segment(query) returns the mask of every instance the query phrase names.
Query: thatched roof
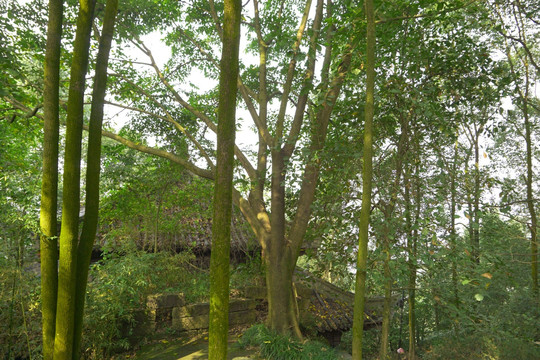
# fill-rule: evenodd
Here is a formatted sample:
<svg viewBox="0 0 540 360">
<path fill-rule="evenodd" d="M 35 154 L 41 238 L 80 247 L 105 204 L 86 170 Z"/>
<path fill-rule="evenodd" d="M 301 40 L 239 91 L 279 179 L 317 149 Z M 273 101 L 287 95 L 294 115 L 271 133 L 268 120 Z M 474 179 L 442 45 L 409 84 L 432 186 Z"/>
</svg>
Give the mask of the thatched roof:
<svg viewBox="0 0 540 360">
<path fill-rule="evenodd" d="M 157 249 L 178 251 L 191 250 L 198 254 L 210 252 L 212 239 L 212 224 L 210 204 L 199 200 L 196 204 L 199 211 L 187 211 L 180 207 L 169 208 L 163 212 L 163 216 L 168 218 L 168 223 L 159 227 L 159 232 L 157 236 Z M 258 243 L 253 232 L 237 208 L 233 208 L 231 227 L 231 253 L 244 253 L 258 247 Z M 124 237 L 128 235 L 130 240 L 134 242 L 137 247 L 141 249 L 153 248 L 155 239 L 155 225 L 145 223 L 141 218 L 134 220 L 130 227 L 126 226 Z M 113 224 L 109 224 L 101 228 L 98 237 L 97 247 L 103 246 L 105 242 L 119 241 L 123 238 L 103 236 L 110 230 L 125 225 L 121 221 Z M 118 244 L 113 244 L 113 249 Z"/>
<path fill-rule="evenodd" d="M 295 282 L 297 289 L 299 300 L 299 304 L 303 304 L 304 318 L 313 321 L 316 328 L 319 333 L 335 331 L 346 331 L 352 328 L 353 323 L 354 301 L 354 293 L 342 290 L 336 286 L 332 284 L 314 276 L 308 272 L 300 270 L 295 270 Z M 378 297 L 366 299 L 364 324 L 364 328 L 370 328 L 381 324 L 382 320 L 382 298 Z M 393 304 L 398 299 L 396 295 L 393 300 Z"/>
<path fill-rule="evenodd" d="M 181 230 L 175 236 L 175 244 L 177 248 L 191 248 L 201 252 L 205 252 L 210 251 L 212 238 L 212 219 L 205 217 L 193 217 L 182 219 Z M 255 247 L 257 243 L 255 236 L 243 218 L 240 214 L 234 214 L 231 224 L 231 250 L 236 251 L 244 250 Z"/>
</svg>

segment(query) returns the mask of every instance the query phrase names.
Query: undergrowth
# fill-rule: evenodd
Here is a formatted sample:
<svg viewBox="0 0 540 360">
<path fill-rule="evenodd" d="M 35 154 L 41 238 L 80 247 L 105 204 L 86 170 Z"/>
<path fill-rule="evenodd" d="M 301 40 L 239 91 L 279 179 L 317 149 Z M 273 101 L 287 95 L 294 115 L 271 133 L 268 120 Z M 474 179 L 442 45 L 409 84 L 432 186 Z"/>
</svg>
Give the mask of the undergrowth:
<svg viewBox="0 0 540 360">
<path fill-rule="evenodd" d="M 183 293 L 186 303 L 207 302 L 209 298 L 209 281 L 208 270 L 199 268 L 193 265 L 194 255 L 187 252 L 177 254 L 163 253 L 147 253 L 138 251 L 128 252 L 121 256 L 109 254 L 101 261 L 92 267 L 90 273 L 91 280 L 88 285 L 88 295 L 85 310 L 85 320 L 84 353 L 89 358 L 98 359 L 107 358 L 114 352 L 126 350 L 132 347 L 134 340 L 133 332 L 137 327 L 137 318 L 138 310 L 144 309 L 148 295 L 159 293 Z M 251 268 L 258 265 L 248 263 L 232 272 L 232 278 L 238 278 L 231 282 L 239 286 L 249 280 L 255 271 Z"/>
<path fill-rule="evenodd" d="M 278 334 L 270 330 L 262 324 L 258 324 L 248 329 L 238 341 L 238 345 L 242 348 L 255 347 L 259 348 L 260 353 L 263 358 L 270 360 L 323 360 L 338 359 L 338 355 L 335 349 L 316 341 L 312 341 L 300 342 L 289 336 Z"/>
</svg>

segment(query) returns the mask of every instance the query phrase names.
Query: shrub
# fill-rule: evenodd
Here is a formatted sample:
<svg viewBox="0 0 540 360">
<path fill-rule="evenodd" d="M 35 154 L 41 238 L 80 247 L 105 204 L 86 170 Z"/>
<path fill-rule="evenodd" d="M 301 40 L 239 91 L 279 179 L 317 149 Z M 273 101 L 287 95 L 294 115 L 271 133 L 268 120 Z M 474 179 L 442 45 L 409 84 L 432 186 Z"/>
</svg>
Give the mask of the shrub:
<svg viewBox="0 0 540 360">
<path fill-rule="evenodd" d="M 266 359 L 273 360 L 317 360 L 338 359 L 337 352 L 329 346 L 316 341 L 308 341 L 302 343 L 288 336 L 278 334 L 270 330 L 260 323 L 247 330 L 242 336 L 238 342 L 239 346 L 243 348 L 250 347 L 259 347 L 260 354 Z"/>
<path fill-rule="evenodd" d="M 503 334 L 495 332 L 490 332 L 478 331 L 471 333 L 460 333 L 432 339 L 430 348 L 425 353 L 422 358 L 426 360 L 448 360 L 452 359 L 459 360 L 479 359 L 486 360 L 497 360 L 512 359 L 517 360 L 540 359 L 540 347 L 531 341 L 526 341 L 514 337 L 510 334 Z"/>
<path fill-rule="evenodd" d="M 39 287 L 40 281 L 38 276 L 34 273 L 26 270 L 22 270 L 10 259 L 0 256 L 0 298 L 0 359 L 13 359 L 38 358 L 41 352 L 41 318 L 39 296 L 40 298 Z"/>
<path fill-rule="evenodd" d="M 88 285 L 88 292 L 87 303 L 85 307 L 85 328 L 83 338 L 83 351 L 88 358 L 103 358 L 108 356 L 113 352 L 129 348 L 131 345 L 129 340 L 136 325 L 135 317 L 137 310 L 144 308 L 147 296 L 153 293 L 167 291 L 180 291 L 189 294 L 188 300 L 198 300 L 202 297 L 200 285 L 190 272 L 188 264 L 192 256 L 188 254 L 178 254 L 174 255 L 163 253 L 151 254 L 140 252 L 134 252 L 119 256 L 107 254 L 101 262 L 93 265 L 90 272 L 91 280 Z"/>
<path fill-rule="evenodd" d="M 379 348 L 379 330 L 375 329 L 369 330 L 364 330 L 362 343 L 363 354 L 367 356 L 373 356 L 378 354 Z M 342 334 L 341 341 L 339 348 L 349 353 L 352 353 L 352 329 Z"/>
</svg>

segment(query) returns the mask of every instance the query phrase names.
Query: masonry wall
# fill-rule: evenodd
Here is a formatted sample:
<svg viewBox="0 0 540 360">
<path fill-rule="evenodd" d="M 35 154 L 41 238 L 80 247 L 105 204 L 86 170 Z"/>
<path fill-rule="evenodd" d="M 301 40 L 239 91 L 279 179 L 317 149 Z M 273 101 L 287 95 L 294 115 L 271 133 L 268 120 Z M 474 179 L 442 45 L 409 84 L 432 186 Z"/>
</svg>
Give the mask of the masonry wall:
<svg viewBox="0 0 540 360">
<path fill-rule="evenodd" d="M 154 335 L 166 331 L 178 332 L 193 331 L 203 331 L 208 329 L 209 325 L 209 303 L 186 304 L 183 294 L 169 294 L 158 294 L 149 296 L 147 300 L 146 309 L 143 313 L 143 319 L 139 313 L 139 321 L 134 335 Z M 240 325 L 251 325 L 255 323 L 256 317 L 256 301 L 252 299 L 236 299 L 230 301 L 229 308 L 229 323 L 231 326 Z"/>
</svg>

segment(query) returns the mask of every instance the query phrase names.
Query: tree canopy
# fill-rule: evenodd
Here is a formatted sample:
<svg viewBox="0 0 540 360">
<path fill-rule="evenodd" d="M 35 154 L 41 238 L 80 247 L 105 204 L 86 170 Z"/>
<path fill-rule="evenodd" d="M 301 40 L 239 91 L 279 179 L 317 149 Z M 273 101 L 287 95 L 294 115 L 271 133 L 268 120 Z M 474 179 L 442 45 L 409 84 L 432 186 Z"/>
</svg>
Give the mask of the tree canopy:
<svg viewBox="0 0 540 360">
<path fill-rule="evenodd" d="M 168 1 L 140 0 L 119 1 L 117 18 L 107 19 L 108 1 L 90 1 L 85 36 L 77 19 L 82 2 L 56 1 L 33 0 L 0 2 L 0 64 L 0 190 L 0 234 L 6 254 L 18 257 L 33 246 L 32 233 L 41 235 L 42 273 L 43 319 L 56 313 L 57 290 L 67 273 L 82 274 L 71 286 L 86 284 L 89 256 L 78 271 L 72 245 L 83 244 L 88 255 L 93 245 L 84 234 L 98 231 L 97 244 L 107 247 L 135 246 L 150 252 L 178 249 L 175 235 L 192 215 L 218 219 L 222 202 L 208 206 L 214 185 L 206 180 L 220 180 L 219 120 L 225 102 L 230 104 L 236 128 L 232 174 L 233 213 L 241 213 L 261 251 L 268 301 L 268 326 L 276 332 L 303 338 L 306 332 L 299 322 L 293 273 L 298 265 L 347 290 L 385 297 L 379 356 L 385 360 L 398 342 L 414 358 L 426 342 L 444 348 L 440 340 L 447 331 L 457 338 L 474 333 L 489 352 L 486 339 L 502 348 L 508 339 L 531 344 L 539 341 L 538 240 L 538 168 L 540 45 L 540 6 L 529 0 L 390 1 L 250 1 L 241 4 L 239 59 L 223 67 L 228 42 L 226 2 L 211 0 Z M 398 321 L 391 311 L 396 293 L 405 298 L 407 319 Z M 218 81 L 230 73 L 236 89 L 227 100 Z M 100 45 L 108 31 L 112 37 L 109 61 L 100 59 Z M 361 324 L 354 335 L 355 355 L 362 354 Z M 81 198 L 87 198 L 86 214 L 79 231 Z M 57 249 L 74 257 L 60 259 L 60 274 L 56 271 Z M 44 336 L 44 355 L 53 347 Z M 42 330 L 54 338 L 54 326 Z M 114 35 L 104 26 L 109 22 L 115 27 Z M 91 176 L 81 180 L 80 167 Z M 59 219 L 63 230 L 57 245 Z M 77 46 L 84 36 L 89 44 Z M 93 113 L 103 105 L 105 114 Z M 363 309 L 354 318 L 362 321 Z"/>
</svg>

